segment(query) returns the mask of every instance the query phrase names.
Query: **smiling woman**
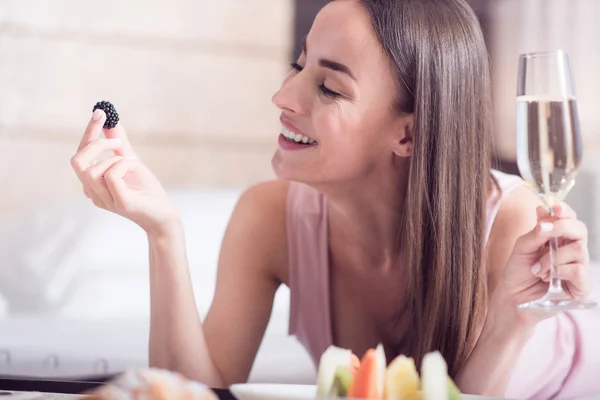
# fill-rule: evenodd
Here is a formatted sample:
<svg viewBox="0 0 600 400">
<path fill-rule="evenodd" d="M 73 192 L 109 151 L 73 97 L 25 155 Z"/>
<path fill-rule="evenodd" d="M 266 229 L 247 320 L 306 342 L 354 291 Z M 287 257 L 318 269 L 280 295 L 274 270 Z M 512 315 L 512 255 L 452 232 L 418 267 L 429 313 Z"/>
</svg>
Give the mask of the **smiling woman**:
<svg viewBox="0 0 600 400">
<path fill-rule="evenodd" d="M 237 203 L 222 242 L 215 296 L 204 322 L 198 318 L 188 271 L 184 234 L 179 211 L 148 167 L 138 158 L 122 126 L 102 131 L 105 115 L 90 120 L 71 164 L 94 204 L 136 222 L 146 232 L 150 246 L 151 312 L 150 365 L 173 370 L 217 388 L 246 381 L 267 326 L 275 292 L 283 283 L 291 289 L 290 329 L 316 361 L 331 344 L 362 355 L 379 344 L 390 359 L 402 353 L 413 358 L 418 368 L 426 353 L 438 350 L 448 364 L 448 372 L 465 393 L 547 398 L 587 393 L 600 389 L 592 384 L 577 392 L 566 384 L 591 376 L 595 364 L 576 358 L 580 337 L 590 341 L 600 324 L 599 313 L 586 313 L 585 324 L 569 315 L 521 314 L 515 305 L 537 298 L 547 290 L 548 257 L 544 250 L 551 237 L 561 238 L 563 275 L 569 296 L 589 296 L 587 230 L 567 205 L 557 205 L 550 216 L 520 178 L 491 170 L 491 85 L 487 51 L 478 20 L 465 0 L 333 0 L 321 9 L 314 20 L 303 49 L 272 99 L 280 112 L 279 146 L 271 160 L 277 179 L 248 188 Z M 99 137 L 102 132 L 109 138 L 121 138 L 111 162 L 92 167 L 97 150 L 109 145 Z M 552 370 L 540 378 L 515 373 L 523 368 Z M 550 355 L 540 363 L 540 354 Z"/>
<path fill-rule="evenodd" d="M 269 162 L 279 130 L 278 112 L 269 99 L 289 69 L 293 0 L 229 0 L 220 2 L 177 0 L 130 1 L 99 8 L 94 0 L 66 1 L 36 3 L 22 2 L 0 2 L 2 66 L 0 70 L 0 186 L 0 373 L 29 376 L 68 377 L 99 373 L 105 368 L 96 361 L 106 359 L 109 373 L 147 364 L 147 337 L 149 313 L 147 236 L 132 222 L 94 207 L 81 191 L 81 184 L 68 163 L 96 100 L 113 100 L 136 152 L 174 198 L 179 197 L 189 243 L 203 243 L 199 259 L 187 248 L 199 313 L 204 318 L 212 300 L 220 241 L 227 221 L 242 188 L 274 176 Z M 271 318 L 275 338 L 266 333 L 263 363 L 259 354 L 251 380 L 277 380 L 283 369 L 273 367 L 273 360 L 281 357 L 279 340 L 296 342 L 286 336 L 287 318 L 286 288 L 281 287 Z M 56 355 L 59 362 L 43 363 L 49 354 Z M 12 356 L 9 364 L 4 354 Z"/>
</svg>

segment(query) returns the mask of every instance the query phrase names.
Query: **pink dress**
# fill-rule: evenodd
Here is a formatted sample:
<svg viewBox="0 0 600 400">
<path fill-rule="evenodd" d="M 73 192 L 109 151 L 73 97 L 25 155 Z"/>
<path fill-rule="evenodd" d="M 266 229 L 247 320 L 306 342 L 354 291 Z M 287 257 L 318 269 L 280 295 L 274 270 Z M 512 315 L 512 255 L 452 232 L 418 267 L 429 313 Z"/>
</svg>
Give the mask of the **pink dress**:
<svg viewBox="0 0 600 400">
<path fill-rule="evenodd" d="M 571 399 L 600 393 L 600 331 L 600 308 L 592 311 L 581 311 L 562 314 L 539 324 L 533 337 L 526 346 L 520 357 L 507 389 L 506 397 L 516 399 Z M 289 259 L 291 306 L 289 330 L 305 347 L 317 366 L 321 354 L 332 342 L 332 335 L 328 269 L 327 209 L 325 196 L 309 186 L 294 182 L 289 187 L 287 210 L 287 232 Z M 520 177 L 493 171 L 502 191 L 493 193 L 488 203 L 486 241 L 503 198 L 511 191 L 524 184 Z"/>
</svg>

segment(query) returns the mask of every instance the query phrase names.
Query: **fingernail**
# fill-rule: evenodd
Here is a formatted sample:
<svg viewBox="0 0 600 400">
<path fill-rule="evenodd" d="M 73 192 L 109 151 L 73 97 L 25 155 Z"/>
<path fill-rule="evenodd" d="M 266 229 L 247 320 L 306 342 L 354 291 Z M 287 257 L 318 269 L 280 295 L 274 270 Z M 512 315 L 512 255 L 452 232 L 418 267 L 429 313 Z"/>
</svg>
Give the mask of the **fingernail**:
<svg viewBox="0 0 600 400">
<path fill-rule="evenodd" d="M 545 282 L 548 282 L 550 278 L 550 271 L 546 272 L 548 273 L 545 273 L 543 277 L 542 276 L 542 280 Z"/>
<path fill-rule="evenodd" d="M 535 276 L 537 276 L 541 269 L 541 267 L 540 263 L 536 263 L 531 269 L 531 273 Z"/>
<path fill-rule="evenodd" d="M 560 216 L 563 212 L 563 207 L 561 205 L 557 205 L 553 208 L 555 216 Z"/>
<path fill-rule="evenodd" d="M 100 109 L 96 109 L 93 114 L 91 119 L 95 121 L 100 119 L 102 115 L 103 111 Z"/>
<path fill-rule="evenodd" d="M 540 229 L 542 233 L 548 233 L 553 231 L 554 225 L 552 222 L 544 222 L 540 223 Z"/>
</svg>

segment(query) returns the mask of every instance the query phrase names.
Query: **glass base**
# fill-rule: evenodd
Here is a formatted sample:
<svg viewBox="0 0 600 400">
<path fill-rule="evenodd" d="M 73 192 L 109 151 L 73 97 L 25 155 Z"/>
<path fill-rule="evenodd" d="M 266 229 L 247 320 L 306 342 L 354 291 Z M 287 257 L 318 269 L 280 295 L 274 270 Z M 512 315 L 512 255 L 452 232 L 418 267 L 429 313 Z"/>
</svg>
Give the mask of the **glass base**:
<svg viewBox="0 0 600 400">
<path fill-rule="evenodd" d="M 537 311 L 556 312 L 572 310 L 576 310 L 589 309 L 597 307 L 597 303 L 595 301 L 586 299 L 579 299 L 565 298 L 564 293 L 556 294 L 549 293 L 540 299 L 519 305 L 517 309 L 527 311 Z"/>
</svg>

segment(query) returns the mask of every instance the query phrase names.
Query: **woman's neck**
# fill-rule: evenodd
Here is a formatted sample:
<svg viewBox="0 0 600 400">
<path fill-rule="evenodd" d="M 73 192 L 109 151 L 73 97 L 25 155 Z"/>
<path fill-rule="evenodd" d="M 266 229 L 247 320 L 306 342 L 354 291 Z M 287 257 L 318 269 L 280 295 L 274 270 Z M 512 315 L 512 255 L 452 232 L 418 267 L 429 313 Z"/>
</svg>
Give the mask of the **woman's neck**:
<svg viewBox="0 0 600 400">
<path fill-rule="evenodd" d="M 327 196 L 330 245 L 334 250 L 343 250 L 346 260 L 369 269 L 376 268 L 388 269 L 396 265 L 400 249 L 400 230 L 402 218 L 402 211 L 406 195 L 408 182 L 407 178 L 395 171 L 392 177 L 380 174 L 376 177 L 370 176 L 359 182 L 350 182 L 333 187 L 318 188 Z M 389 182 L 398 182 L 394 186 Z"/>
</svg>

